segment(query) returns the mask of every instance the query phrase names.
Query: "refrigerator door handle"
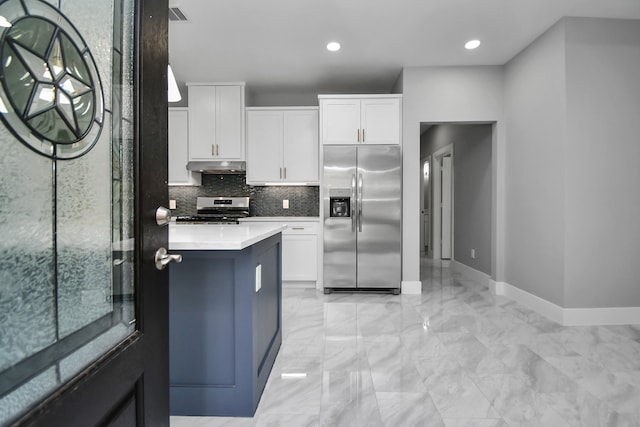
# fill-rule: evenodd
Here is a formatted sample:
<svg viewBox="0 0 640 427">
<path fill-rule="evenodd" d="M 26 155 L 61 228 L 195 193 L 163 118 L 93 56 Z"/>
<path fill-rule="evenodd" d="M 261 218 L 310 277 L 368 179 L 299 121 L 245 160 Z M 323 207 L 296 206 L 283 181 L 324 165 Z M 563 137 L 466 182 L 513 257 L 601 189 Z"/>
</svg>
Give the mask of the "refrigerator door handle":
<svg viewBox="0 0 640 427">
<path fill-rule="evenodd" d="M 358 179 L 358 191 L 357 189 L 358 197 L 358 204 L 357 202 L 358 208 L 358 219 L 359 231 L 362 232 L 363 228 L 362 220 L 362 216 L 363 188 L 363 179 L 362 174 L 359 174 Z"/>
<path fill-rule="evenodd" d="M 356 207 L 355 209 L 356 202 L 356 175 L 352 173 L 351 185 L 350 208 L 350 213 L 352 225 L 352 232 L 356 232 Z"/>
</svg>

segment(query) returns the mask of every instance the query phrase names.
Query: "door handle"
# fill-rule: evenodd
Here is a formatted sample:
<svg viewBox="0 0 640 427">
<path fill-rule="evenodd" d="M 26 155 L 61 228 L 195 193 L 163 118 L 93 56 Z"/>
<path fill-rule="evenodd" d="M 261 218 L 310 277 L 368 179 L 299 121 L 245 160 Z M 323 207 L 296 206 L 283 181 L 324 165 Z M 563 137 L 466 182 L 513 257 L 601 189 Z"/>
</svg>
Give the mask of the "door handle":
<svg viewBox="0 0 640 427">
<path fill-rule="evenodd" d="M 352 232 L 356 232 L 356 209 L 355 211 L 356 203 L 356 175 L 352 174 L 351 186 L 350 209 L 350 213 L 352 225 Z"/>
<path fill-rule="evenodd" d="M 363 179 L 362 174 L 359 174 L 358 181 L 358 218 L 359 232 L 362 232 L 363 228 L 362 220 L 363 206 L 362 208 L 363 198 Z"/>
<path fill-rule="evenodd" d="M 160 226 L 163 226 L 168 225 L 172 217 L 171 210 L 161 206 L 162 207 L 158 207 L 155 214 L 156 224 Z"/>
<path fill-rule="evenodd" d="M 177 263 L 182 263 L 182 255 L 169 254 L 165 248 L 161 246 L 156 252 L 154 258 L 155 265 L 157 270 L 163 270 L 166 266 L 168 264 L 173 261 Z"/>
</svg>

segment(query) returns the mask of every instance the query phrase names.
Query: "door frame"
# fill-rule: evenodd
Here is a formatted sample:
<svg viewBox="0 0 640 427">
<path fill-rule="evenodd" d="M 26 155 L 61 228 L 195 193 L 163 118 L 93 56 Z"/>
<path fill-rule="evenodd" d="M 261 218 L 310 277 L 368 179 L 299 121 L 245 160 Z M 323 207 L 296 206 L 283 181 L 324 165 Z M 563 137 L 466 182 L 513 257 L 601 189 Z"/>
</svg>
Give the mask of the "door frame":
<svg viewBox="0 0 640 427">
<path fill-rule="evenodd" d="M 420 210 L 421 214 L 420 221 L 420 252 L 428 257 L 433 255 L 431 238 L 432 232 L 431 233 L 432 211 L 432 192 L 433 194 L 432 188 L 433 160 L 431 155 L 421 158 L 420 202 Z M 429 166 L 429 177 L 425 188 L 425 181 L 424 168 L 427 163 Z M 425 199 L 428 191 L 429 202 L 430 200 L 429 206 L 425 208 Z M 429 219 L 429 224 L 425 228 L 424 216 L 427 215 Z M 426 231 L 430 231 L 427 237 Z M 425 247 L 429 248 L 425 251 Z"/>
<path fill-rule="evenodd" d="M 167 174 L 167 124 L 168 0 L 137 0 L 135 6 L 136 19 L 135 23 L 134 94 L 136 110 L 135 132 L 137 149 L 135 170 L 136 180 L 135 198 L 136 318 L 139 329 L 110 350 L 15 421 L 13 425 L 46 426 L 82 426 L 98 424 L 128 425 L 126 417 L 134 418 L 137 426 L 169 426 L 168 346 L 168 270 L 156 271 L 153 259 L 156 249 L 168 245 L 168 230 L 159 228 L 155 222 L 155 209 L 168 201 Z"/>
<path fill-rule="evenodd" d="M 454 167 L 454 148 L 452 143 L 432 153 L 433 162 L 431 167 L 433 180 L 432 191 L 432 202 L 431 206 L 432 220 L 431 246 L 434 260 L 441 260 L 441 244 L 442 234 L 441 232 L 442 218 L 440 207 L 441 193 L 441 165 L 442 158 L 448 155 L 452 157 L 451 174 L 451 179 L 452 183 L 451 188 L 451 243 L 452 261 L 454 258 L 454 234 L 455 230 L 454 217 L 454 187 L 453 183 Z"/>
</svg>

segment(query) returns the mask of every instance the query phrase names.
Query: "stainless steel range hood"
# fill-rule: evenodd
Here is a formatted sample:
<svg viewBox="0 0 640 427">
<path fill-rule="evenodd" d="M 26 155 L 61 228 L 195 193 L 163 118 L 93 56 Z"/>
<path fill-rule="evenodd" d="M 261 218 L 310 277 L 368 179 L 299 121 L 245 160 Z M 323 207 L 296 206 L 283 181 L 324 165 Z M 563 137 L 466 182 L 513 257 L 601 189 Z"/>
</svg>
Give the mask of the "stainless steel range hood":
<svg viewBox="0 0 640 427">
<path fill-rule="evenodd" d="M 187 164 L 187 169 L 191 171 L 204 173 L 205 174 L 242 174 L 246 172 L 246 162 L 240 161 L 192 161 Z"/>
</svg>

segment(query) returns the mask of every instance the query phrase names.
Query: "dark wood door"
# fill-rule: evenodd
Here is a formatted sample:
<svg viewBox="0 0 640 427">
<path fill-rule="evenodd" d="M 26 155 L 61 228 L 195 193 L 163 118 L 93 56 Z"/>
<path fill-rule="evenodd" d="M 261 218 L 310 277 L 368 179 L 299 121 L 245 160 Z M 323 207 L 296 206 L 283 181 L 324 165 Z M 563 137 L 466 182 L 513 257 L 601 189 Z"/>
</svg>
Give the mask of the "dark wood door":
<svg viewBox="0 0 640 427">
<path fill-rule="evenodd" d="M 12 365 L 0 370 L 0 398 L 28 390 L 29 382 L 45 378 L 50 371 L 55 386 L 15 415 L 0 420 L 0 425 L 72 426 L 169 426 L 169 397 L 168 397 L 168 269 L 158 271 L 153 260 L 157 248 L 168 246 L 168 228 L 156 225 L 155 209 L 167 203 L 167 84 L 166 85 L 168 54 L 168 0 L 88 1 L 83 11 L 65 8 L 66 2 L 61 0 L 55 8 L 37 0 L 21 3 L 25 5 L 16 15 L 21 2 L 12 2 L 13 32 L 3 29 L 3 55 L 12 55 L 14 62 L 26 58 L 27 69 L 31 53 L 38 53 L 42 38 L 38 42 L 25 41 L 24 34 L 45 34 L 50 48 L 41 50 L 54 90 L 64 91 L 73 85 L 73 94 L 60 95 L 47 113 L 59 127 L 69 126 L 76 119 L 76 129 L 88 123 L 81 139 L 79 135 L 76 147 L 94 134 L 95 148 L 87 147 L 88 156 L 80 157 L 81 153 L 65 154 L 72 146 L 54 138 L 64 134 L 59 128 L 55 136 L 43 124 L 39 129 L 44 142 L 51 140 L 51 156 L 37 151 L 40 146 L 25 147 L 30 141 L 8 141 L 36 162 L 52 166 L 53 230 L 50 237 L 54 244 L 39 256 L 53 267 L 30 273 L 33 277 L 47 277 L 55 289 L 45 296 L 54 303 L 42 316 L 51 316 L 53 337 L 22 359 L 11 361 Z M 100 219 L 94 220 L 81 212 L 94 206 L 65 203 L 66 192 L 73 193 L 95 184 L 96 188 L 88 191 L 96 200 L 105 197 L 111 200 L 111 213 L 106 213 L 106 226 L 111 218 L 113 239 L 107 233 L 107 243 L 114 242 L 111 252 L 97 259 L 107 258 L 112 295 L 107 295 L 108 303 L 103 315 L 90 312 L 103 309 L 105 293 L 85 283 L 64 297 L 66 281 L 79 271 L 86 273 L 93 268 L 84 261 L 99 240 Z M 108 165 L 111 195 L 98 184 L 100 172 L 82 163 L 96 160 L 84 160 L 104 149 Z M 87 324 L 64 326 L 77 320 L 84 309 L 79 306 L 89 304 Z M 95 20 L 97 35 L 74 30 L 88 27 L 81 19 Z M 69 168 L 71 175 L 83 173 L 87 180 L 82 187 L 63 173 Z M 0 265 L 11 281 L 28 283 L 24 277 L 10 275 L 12 266 Z M 115 328 L 124 328 L 124 334 L 106 342 L 100 340 Z M 17 140 L 20 139 L 18 124 L 2 119 Z M 90 123 L 78 118 L 82 108 L 93 109 Z M 95 97 L 71 99 L 76 108 L 65 110 L 67 98 L 92 94 Z M 91 78 L 92 65 L 84 63 L 94 58 L 100 78 Z M 100 37 L 106 44 L 113 42 L 113 53 L 101 51 Z M 93 356 L 85 355 L 92 345 L 102 345 L 102 350 Z M 1 94 L 6 105 L 10 98 L 23 99 L 10 91 Z M 75 224 L 63 218 L 74 209 L 78 211 Z M 111 34 L 99 34 L 105 21 L 113 28 Z M 20 352 L 1 342 L 8 355 Z M 11 70 L 2 68 L 2 79 L 11 77 Z M 45 93 L 34 84 L 35 97 Z M 11 331 L 20 336 L 19 321 Z M 64 61 L 64 67 L 56 68 L 55 60 Z M 67 247 L 82 248 L 71 255 Z M 67 373 L 70 362 L 78 371 Z M 33 327 L 23 333 L 37 335 Z M 82 95 L 76 86 L 88 87 Z M 45 319 L 41 324 L 44 330 L 50 322 Z M 74 242 L 64 236 L 79 236 Z M 19 110 L 17 101 L 9 106 Z M 89 130 L 101 125 L 102 131 Z M 62 313 L 70 305 L 69 315 Z M 102 93 L 95 88 L 102 83 Z M 130 212 L 129 224 L 124 217 Z M 121 177 L 129 173 L 129 181 Z"/>
</svg>

